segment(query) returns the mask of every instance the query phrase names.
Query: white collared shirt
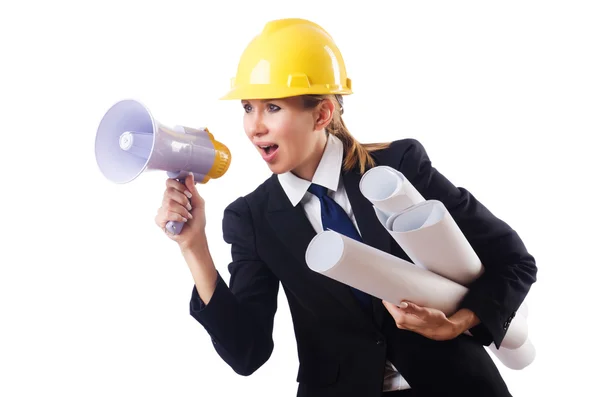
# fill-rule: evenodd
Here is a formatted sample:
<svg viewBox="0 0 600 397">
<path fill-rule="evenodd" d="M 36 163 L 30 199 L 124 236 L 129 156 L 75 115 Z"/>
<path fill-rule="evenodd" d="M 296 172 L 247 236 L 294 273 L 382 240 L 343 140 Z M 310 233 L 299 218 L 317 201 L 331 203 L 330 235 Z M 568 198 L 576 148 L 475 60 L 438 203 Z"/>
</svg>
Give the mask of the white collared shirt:
<svg viewBox="0 0 600 397">
<path fill-rule="evenodd" d="M 321 216 L 320 200 L 308 191 L 309 186 L 313 183 L 326 187 L 328 191 L 328 195 L 346 211 L 359 233 L 360 232 L 344 187 L 341 172 L 343 157 L 343 145 L 340 139 L 328 133 L 328 140 L 322 157 L 311 182 L 302 179 L 289 172 L 278 175 L 278 179 L 282 187 L 293 206 L 301 204 L 308 219 L 317 233 L 323 231 Z M 401 390 L 411 388 L 407 382 L 390 362 L 386 360 L 386 368 L 384 378 L 383 391 Z"/>
</svg>

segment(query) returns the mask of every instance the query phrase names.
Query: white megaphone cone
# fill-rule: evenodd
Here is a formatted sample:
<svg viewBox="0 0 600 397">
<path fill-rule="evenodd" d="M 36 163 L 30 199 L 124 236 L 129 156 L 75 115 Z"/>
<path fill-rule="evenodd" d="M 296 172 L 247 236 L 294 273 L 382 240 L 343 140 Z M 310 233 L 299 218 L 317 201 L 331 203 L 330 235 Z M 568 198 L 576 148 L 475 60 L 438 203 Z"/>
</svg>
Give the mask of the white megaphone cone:
<svg viewBox="0 0 600 397">
<path fill-rule="evenodd" d="M 231 155 L 227 147 L 214 139 L 213 135 L 205 128 L 200 129 L 178 126 L 171 128 L 165 126 L 153 118 L 149 110 L 141 103 L 135 100 L 129 99 L 118 102 L 107 111 L 101 121 L 96 134 L 95 149 L 96 160 L 102 174 L 112 182 L 121 184 L 133 181 L 144 171 L 157 170 L 166 171 L 169 178 L 175 178 L 182 182 L 189 173 L 193 173 L 195 181 L 202 183 L 221 177 L 227 170 L 231 161 Z M 183 222 L 169 222 L 166 227 L 172 234 L 179 234 L 183 226 Z"/>
</svg>

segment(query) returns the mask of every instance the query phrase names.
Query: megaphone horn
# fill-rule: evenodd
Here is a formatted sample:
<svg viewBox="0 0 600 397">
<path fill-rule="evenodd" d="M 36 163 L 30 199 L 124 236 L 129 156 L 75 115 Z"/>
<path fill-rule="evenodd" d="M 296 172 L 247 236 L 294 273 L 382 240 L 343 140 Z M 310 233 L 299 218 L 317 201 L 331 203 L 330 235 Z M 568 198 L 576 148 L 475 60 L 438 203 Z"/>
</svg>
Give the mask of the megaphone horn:
<svg viewBox="0 0 600 397">
<path fill-rule="evenodd" d="M 95 153 L 97 165 L 104 176 L 112 182 L 121 184 L 133 181 L 144 171 L 157 170 L 166 171 L 167 175 L 183 183 L 185 178 L 189 173 L 193 173 L 195 181 L 203 184 L 220 177 L 228 170 L 231 160 L 230 150 L 215 138 L 206 128 L 196 129 L 183 126 L 168 127 L 155 120 L 148 109 L 139 101 L 128 99 L 117 102 L 104 115 L 97 130 L 95 144 Z M 172 234 L 180 234 L 184 222 L 170 222 L 165 226 Z"/>
</svg>

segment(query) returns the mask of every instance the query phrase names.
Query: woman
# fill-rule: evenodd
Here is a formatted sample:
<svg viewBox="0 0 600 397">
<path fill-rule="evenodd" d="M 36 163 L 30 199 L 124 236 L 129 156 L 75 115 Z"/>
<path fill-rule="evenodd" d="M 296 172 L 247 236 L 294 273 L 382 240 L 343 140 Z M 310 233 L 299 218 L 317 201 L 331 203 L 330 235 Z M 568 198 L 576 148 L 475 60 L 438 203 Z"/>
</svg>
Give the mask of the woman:
<svg viewBox="0 0 600 397">
<path fill-rule="evenodd" d="M 239 374 L 250 375 L 268 360 L 273 349 L 272 332 L 279 285 L 284 287 L 293 319 L 299 354 L 298 396 L 312 396 L 510 396 L 507 387 L 483 345 L 500 345 L 512 318 L 536 279 L 536 264 L 515 231 L 495 217 L 466 190 L 454 186 L 432 166 L 422 145 L 414 139 L 402 139 L 386 144 L 363 145 L 354 140 L 344 125 L 342 96 L 352 92 L 340 52 L 330 36 L 320 26 L 300 18 L 271 21 L 243 52 L 232 88 L 225 98 L 242 100 L 245 133 L 274 174 L 251 193 L 232 202 L 224 211 L 223 228 L 225 241 L 231 244 L 230 282 L 228 287 L 213 264 L 205 233 L 204 201 L 196 190 L 192 175 L 182 184 L 170 178 L 155 222 L 163 229 L 168 221 L 187 221 L 180 235 L 168 235 L 179 245 L 195 281 L 189 313 L 206 328 L 219 355 Z M 314 235 L 326 226 L 404 259 L 410 260 L 378 222 L 371 205 L 359 192 L 358 183 L 365 170 L 380 164 L 392 166 L 404 174 L 425 199 L 436 199 L 443 202 L 483 262 L 486 272 L 470 288 L 457 313 L 448 318 L 436 309 L 419 307 L 409 302 L 400 307 L 378 300 L 310 270 L 303 259 L 308 244 Z"/>
</svg>

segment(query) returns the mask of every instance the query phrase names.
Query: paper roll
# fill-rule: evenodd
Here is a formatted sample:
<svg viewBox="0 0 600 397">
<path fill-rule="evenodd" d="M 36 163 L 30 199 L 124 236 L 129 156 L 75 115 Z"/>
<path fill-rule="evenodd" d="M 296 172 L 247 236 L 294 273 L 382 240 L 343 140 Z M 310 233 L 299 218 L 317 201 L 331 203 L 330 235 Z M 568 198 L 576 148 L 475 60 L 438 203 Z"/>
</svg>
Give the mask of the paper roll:
<svg viewBox="0 0 600 397">
<path fill-rule="evenodd" d="M 483 273 L 484 267 L 462 232 L 443 204 L 435 200 L 426 201 L 403 174 L 389 166 L 377 166 L 364 173 L 360 183 L 361 193 L 373 204 L 376 215 L 380 222 L 416 265 L 462 286 L 468 285 Z M 535 349 L 528 337 L 528 329 L 526 317 L 528 312 L 525 302 L 516 313 L 499 350 L 492 345 L 489 350 L 498 357 L 503 364 L 512 369 L 521 369 L 530 364 L 535 358 Z M 351 278 L 339 271 L 331 273 L 334 277 L 343 282 L 340 278 Z M 365 280 L 356 280 L 360 283 L 369 283 Z M 384 280 L 389 284 L 395 284 L 390 280 Z M 365 278 L 372 276 L 364 273 Z M 373 292 L 368 292 L 375 296 L 379 296 Z M 414 282 L 422 282 L 415 278 Z M 456 298 L 448 296 L 448 300 Z M 425 292 L 431 294 L 431 290 Z"/>
<path fill-rule="evenodd" d="M 445 277 L 462 285 L 467 285 L 482 275 L 484 269 L 480 260 L 464 235 L 441 201 L 429 200 L 413 206 L 389 218 L 386 227 L 394 239 L 411 259 L 416 264 Z"/>
<path fill-rule="evenodd" d="M 420 202 L 425 201 L 423 197 L 403 174 L 392 167 L 386 166 L 377 166 L 365 172 L 360 181 L 359 188 L 364 197 L 368 199 L 376 208 L 388 215 L 399 212 L 411 206 Z"/>
<path fill-rule="evenodd" d="M 328 229 L 316 235 L 309 244 L 306 253 L 306 261 L 310 269 L 345 284 L 367 293 L 380 299 L 399 305 L 403 299 L 422 306 L 436 308 L 449 316 L 457 311 L 457 305 L 467 293 L 467 288 L 454 282 L 402 259 Z"/>
<path fill-rule="evenodd" d="M 501 347 L 511 350 L 518 350 L 528 339 L 528 330 L 529 330 L 526 318 L 524 317 L 517 311 L 508 329 L 502 342 Z"/>
<path fill-rule="evenodd" d="M 506 367 L 515 370 L 522 370 L 534 361 L 536 354 L 535 348 L 531 341 L 528 338 L 523 345 L 516 349 L 512 350 L 502 347 L 498 350 L 494 345 L 488 347 L 488 351 L 495 355 Z"/>
<path fill-rule="evenodd" d="M 309 243 L 305 256 L 308 267 L 312 270 L 383 300 L 399 305 L 403 299 L 421 306 L 435 308 L 450 316 L 455 313 L 460 303 L 468 291 L 466 287 L 402 259 L 333 231 L 329 230 L 318 233 Z M 527 338 L 527 326 L 522 316 L 516 315 L 502 343 L 502 348 L 515 349 L 524 344 Z"/>
<path fill-rule="evenodd" d="M 377 217 L 381 224 L 386 228 L 387 222 L 391 214 L 385 212 L 381 210 L 376 207 L 373 207 Z"/>
<path fill-rule="evenodd" d="M 480 276 L 484 270 L 481 261 L 456 223 L 441 201 L 435 200 L 429 200 L 410 207 L 403 211 L 390 217 L 387 222 L 387 228 L 390 233 L 414 263 L 437 274 L 464 286 L 468 285 Z M 525 318 L 520 315 L 516 315 L 509 328 L 502 345 L 509 349 L 516 349 L 526 342 L 528 334 L 528 327 Z"/>
<path fill-rule="evenodd" d="M 518 313 L 519 313 L 526 319 L 527 319 L 529 312 L 528 306 L 526 301 L 524 301 L 521 305 L 519 309 L 518 308 Z"/>
</svg>

